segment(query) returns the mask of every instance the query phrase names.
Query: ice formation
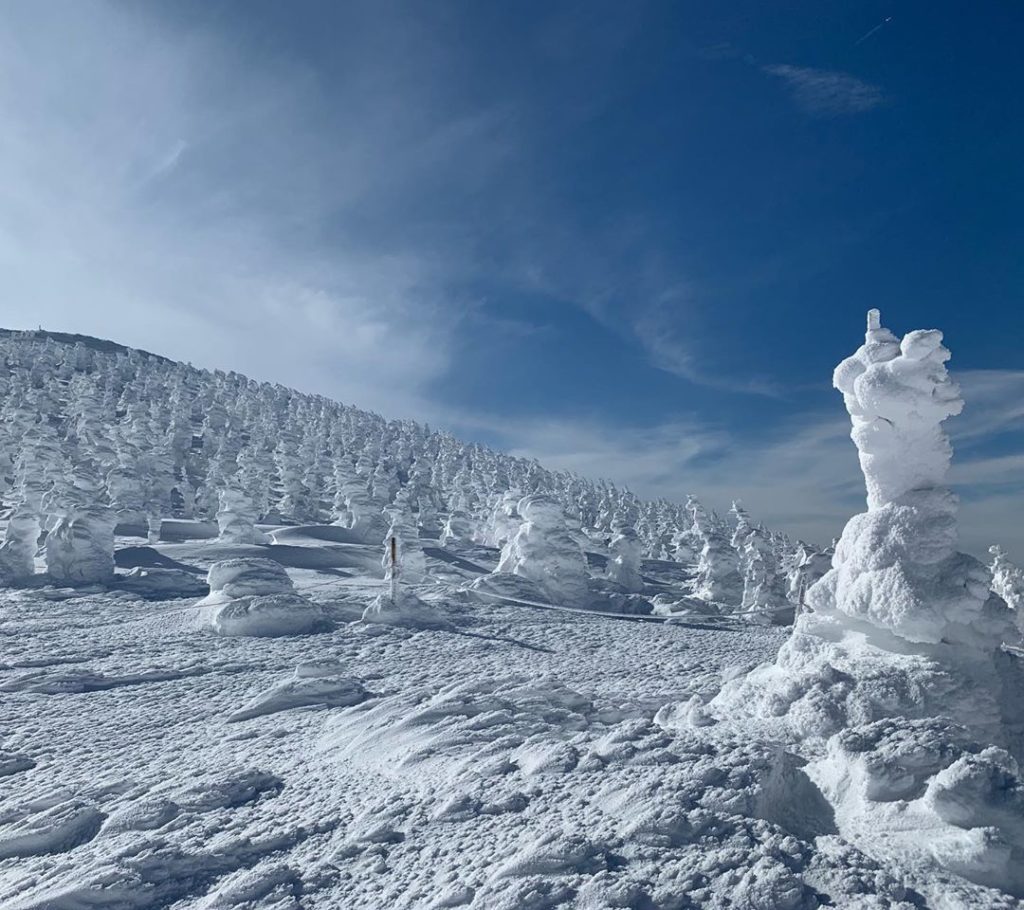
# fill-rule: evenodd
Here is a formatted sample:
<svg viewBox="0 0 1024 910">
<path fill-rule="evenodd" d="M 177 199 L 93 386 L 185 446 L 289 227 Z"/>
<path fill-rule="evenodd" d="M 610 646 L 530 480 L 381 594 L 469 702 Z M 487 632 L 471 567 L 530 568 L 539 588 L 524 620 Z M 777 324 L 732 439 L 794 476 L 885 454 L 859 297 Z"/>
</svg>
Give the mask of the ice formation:
<svg viewBox="0 0 1024 910">
<path fill-rule="evenodd" d="M 832 569 L 805 594 L 810 611 L 801 613 L 777 660 L 727 684 L 698 716 L 728 724 L 749 724 L 791 743 L 811 759 L 805 770 L 832 805 L 840 834 L 869 852 L 878 845 L 919 865 L 945 868 L 976 882 L 1024 895 L 1024 826 L 1021 815 L 1022 786 L 1017 763 L 1021 756 L 1021 673 L 1018 661 L 1000 648 L 1011 633 L 1011 615 L 1004 602 L 990 592 L 987 568 L 956 550 L 956 497 L 943 485 L 952 452 L 941 422 L 962 410 L 959 392 L 945 370 L 949 354 L 938 331 L 914 331 L 900 340 L 880 326 L 877 310 L 869 312 L 865 344 L 835 370 L 834 384 L 844 395 L 868 490 L 868 511 L 850 519 L 837 546 Z"/>
<path fill-rule="evenodd" d="M 240 558 L 214 562 L 208 573 L 209 595 L 197 604 L 217 634 L 229 636 L 273 637 L 309 633 L 324 625 L 325 617 L 322 608 L 295 592 L 292 581 L 282 566 L 270 560 L 255 558 Z"/>
<path fill-rule="evenodd" d="M 243 544 L 252 544 L 256 542 L 258 534 L 255 525 L 258 514 L 251 499 L 242 490 L 230 486 L 219 492 L 219 508 L 216 515 L 219 531 L 219 539 L 224 542 Z"/>
<path fill-rule="evenodd" d="M 424 564 L 422 551 L 416 546 L 411 549 L 404 549 L 402 540 L 396 535 L 389 535 L 384 542 L 384 552 L 382 563 L 385 569 L 386 589 L 374 598 L 362 614 L 363 622 L 397 626 L 426 627 L 438 624 L 431 619 L 428 606 L 406 585 L 422 579 L 422 573 L 413 573 L 411 577 L 406 573 L 406 558 L 413 553 L 413 567 Z"/>
<path fill-rule="evenodd" d="M 584 603 L 589 599 L 588 578 L 585 555 L 570 533 L 560 504 L 551 497 L 541 494 L 524 496 L 518 503 L 517 510 L 523 520 L 516 534 L 505 544 L 495 574 L 512 574 L 526 579 L 538 586 L 553 603 L 572 605 Z"/>
<path fill-rule="evenodd" d="M 789 624 L 792 620 L 794 611 L 786 593 L 786 577 L 778 563 L 772 538 L 764 528 L 752 524 L 747 513 L 738 502 L 734 502 L 732 511 L 736 518 L 736 526 L 732 540 L 733 549 L 737 552 L 743 579 L 742 609 L 764 624 Z"/>
<path fill-rule="evenodd" d="M 391 521 L 384 539 L 384 554 L 382 558 L 382 565 L 386 578 L 390 579 L 396 571 L 400 576 L 403 583 L 416 583 L 422 581 L 426 575 L 426 562 L 420 542 L 417 525 L 412 515 L 407 497 L 400 493 L 395 502 L 385 511 Z M 395 543 L 395 558 L 392 557 L 391 544 L 392 539 Z"/>
<path fill-rule="evenodd" d="M 35 573 L 35 557 L 41 530 L 38 517 L 34 510 L 16 506 L 9 519 L 3 543 L 0 547 L 0 582 L 10 585 L 20 584 L 32 578 Z"/>
<path fill-rule="evenodd" d="M 628 525 L 618 525 L 609 546 L 610 554 L 608 565 L 608 577 L 629 593 L 639 593 L 643 588 L 643 580 L 641 576 L 642 548 L 636 529 Z"/>
<path fill-rule="evenodd" d="M 1015 620 L 1019 630 L 1024 634 L 1024 571 L 1011 562 L 999 546 L 992 546 L 989 551 L 993 558 L 990 568 L 992 576 L 991 588 L 997 595 L 1001 597 L 1014 612 Z"/>
<path fill-rule="evenodd" d="M 469 541 L 472 534 L 472 526 L 468 515 L 464 512 L 456 510 L 449 513 L 446 519 L 439 538 L 441 545 L 446 547 L 453 541 Z"/>
<path fill-rule="evenodd" d="M 738 557 L 722 524 L 716 515 L 709 514 L 700 503 L 691 498 L 689 505 L 691 512 L 694 533 L 700 544 L 700 548 L 693 593 L 698 599 L 718 603 L 738 605 L 742 602 L 744 582 L 739 570 Z"/>
<path fill-rule="evenodd" d="M 105 508 L 86 508 L 77 510 L 59 519 L 46 538 L 45 547 L 45 559 L 48 574 L 53 581 L 62 584 L 103 584 L 112 580 L 114 573 L 114 529 L 118 521 L 115 513 Z"/>
</svg>

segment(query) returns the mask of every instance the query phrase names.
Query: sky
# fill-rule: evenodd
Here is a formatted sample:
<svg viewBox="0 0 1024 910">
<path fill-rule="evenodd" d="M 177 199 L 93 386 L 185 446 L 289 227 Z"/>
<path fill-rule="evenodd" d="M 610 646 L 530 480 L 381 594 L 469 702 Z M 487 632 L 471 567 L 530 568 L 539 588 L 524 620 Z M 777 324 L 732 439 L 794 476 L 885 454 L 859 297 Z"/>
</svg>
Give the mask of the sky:
<svg viewBox="0 0 1024 910">
<path fill-rule="evenodd" d="M 232 369 L 396 417 L 411 417 L 543 463 L 621 482 L 645 497 L 696 495 L 720 511 L 739 497 L 757 520 L 825 544 L 865 502 L 842 399 L 831 387 L 831 369 L 862 342 L 866 309 L 878 307 L 890 329 L 942 328 L 968 405 L 951 422 L 964 547 L 980 554 L 995 541 L 1024 563 L 1024 307 L 1024 169 L 1024 11 L 1006 2 L 665 2 L 359 2 L 8 0 L 0 11 L 0 325 L 93 334 L 210 368 Z"/>
</svg>

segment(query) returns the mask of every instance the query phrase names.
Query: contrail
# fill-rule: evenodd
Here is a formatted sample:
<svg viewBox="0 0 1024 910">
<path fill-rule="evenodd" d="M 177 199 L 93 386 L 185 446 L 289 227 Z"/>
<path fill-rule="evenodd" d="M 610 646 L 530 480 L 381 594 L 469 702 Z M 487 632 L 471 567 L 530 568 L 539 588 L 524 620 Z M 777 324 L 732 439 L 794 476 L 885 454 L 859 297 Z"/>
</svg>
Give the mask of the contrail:
<svg viewBox="0 0 1024 910">
<path fill-rule="evenodd" d="M 869 38 L 881 29 L 893 19 L 890 15 L 855 42 L 854 46 L 857 46 Z"/>
</svg>

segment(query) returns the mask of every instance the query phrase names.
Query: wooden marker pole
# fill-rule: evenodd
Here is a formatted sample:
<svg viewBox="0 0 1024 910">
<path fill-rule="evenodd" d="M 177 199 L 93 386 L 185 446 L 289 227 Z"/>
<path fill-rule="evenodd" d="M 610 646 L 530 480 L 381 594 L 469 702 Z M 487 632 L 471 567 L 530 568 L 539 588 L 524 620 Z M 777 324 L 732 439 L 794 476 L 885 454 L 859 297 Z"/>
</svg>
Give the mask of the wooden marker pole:
<svg viewBox="0 0 1024 910">
<path fill-rule="evenodd" d="M 391 569 L 390 576 L 390 598 L 393 604 L 396 600 L 397 586 L 398 567 L 397 552 L 397 537 L 391 536 L 389 542 L 390 565 Z"/>
</svg>

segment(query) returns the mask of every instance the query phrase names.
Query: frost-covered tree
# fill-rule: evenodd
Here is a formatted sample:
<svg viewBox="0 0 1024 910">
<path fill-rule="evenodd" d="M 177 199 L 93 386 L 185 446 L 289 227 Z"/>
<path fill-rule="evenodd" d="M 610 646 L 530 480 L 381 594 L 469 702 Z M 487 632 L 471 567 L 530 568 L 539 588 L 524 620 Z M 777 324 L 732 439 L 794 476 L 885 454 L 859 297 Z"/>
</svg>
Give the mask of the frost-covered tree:
<svg viewBox="0 0 1024 910">
<path fill-rule="evenodd" d="M 989 567 L 992 579 L 991 584 L 992 591 L 1005 601 L 1009 607 L 1015 611 L 1015 620 L 1019 629 L 1024 633 L 1024 572 L 1010 560 L 998 545 L 990 547 L 989 551 L 993 558 L 992 562 Z"/>
<path fill-rule="evenodd" d="M 500 574 L 514 574 L 532 581 L 556 603 L 577 604 L 586 602 L 589 596 L 586 560 L 583 552 L 570 533 L 560 503 L 545 494 L 532 494 L 521 498 L 516 511 L 522 516 L 522 523 L 516 533 L 504 546 L 496 572 Z"/>
<path fill-rule="evenodd" d="M 243 544 L 254 544 L 258 538 L 255 524 L 257 517 L 257 510 L 252 501 L 243 490 L 234 487 L 227 487 L 219 493 L 219 506 L 216 516 L 219 532 L 219 539 L 224 542 Z"/>
<path fill-rule="evenodd" d="M 1016 894 L 1024 890 L 1024 830 L 1016 819 L 1024 788 L 1017 761 L 1024 724 L 1019 699 L 1022 670 L 1000 647 L 1014 635 L 1012 612 L 989 588 L 990 574 L 982 563 L 957 551 L 957 499 L 944 484 L 952 452 L 942 421 L 962 411 L 963 402 L 944 365 L 950 356 L 937 330 L 914 331 L 899 339 L 880 325 L 878 311 L 870 311 L 864 345 L 837 367 L 832 381 L 844 396 L 867 489 L 867 511 L 849 520 L 837 547 L 831 570 L 806 593 L 809 610 L 801 613 L 775 661 L 727 684 L 703 712 L 703 719 L 738 726 L 753 715 L 755 726 L 810 758 L 803 770 L 832 804 L 839 834 L 870 854 L 883 842 L 889 855 L 915 855 L 928 864 Z"/>
<path fill-rule="evenodd" d="M 382 563 L 386 578 L 390 578 L 396 564 L 403 583 L 417 583 L 422 581 L 426 575 L 426 563 L 419 537 L 418 530 L 407 496 L 401 492 L 386 511 L 390 523 L 384 539 L 385 551 Z M 396 541 L 397 551 L 397 564 L 393 563 L 390 546 L 392 538 Z"/>
<path fill-rule="evenodd" d="M 711 602 L 739 607 L 743 598 L 743 579 L 740 573 L 737 553 L 731 543 L 725 525 L 712 513 L 708 513 L 697 500 L 691 498 L 690 505 L 694 532 L 701 545 L 693 591 L 694 597 Z"/>
<path fill-rule="evenodd" d="M 628 593 L 637 593 L 643 589 L 643 580 L 641 575 L 642 557 L 642 545 L 635 529 L 629 525 L 620 524 L 616 526 L 614 535 L 609 546 L 608 577 L 619 585 Z"/>
</svg>

